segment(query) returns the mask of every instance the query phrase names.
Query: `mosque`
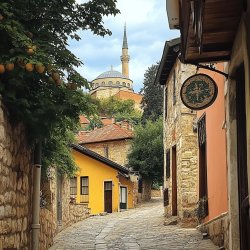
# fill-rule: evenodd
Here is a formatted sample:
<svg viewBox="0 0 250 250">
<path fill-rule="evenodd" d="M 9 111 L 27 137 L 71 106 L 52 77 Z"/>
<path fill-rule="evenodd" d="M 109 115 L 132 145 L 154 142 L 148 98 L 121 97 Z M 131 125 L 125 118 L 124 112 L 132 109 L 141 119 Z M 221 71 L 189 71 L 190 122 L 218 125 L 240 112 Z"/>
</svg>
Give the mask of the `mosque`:
<svg viewBox="0 0 250 250">
<path fill-rule="evenodd" d="M 140 104 L 143 96 L 133 91 L 133 81 L 129 77 L 129 63 L 130 57 L 128 53 L 128 46 L 126 30 L 126 26 L 125 25 L 124 30 L 122 50 L 121 60 L 122 64 L 122 74 L 118 71 L 114 70 L 112 66 L 110 70 L 105 72 L 101 74 L 92 81 L 91 84 L 90 95 L 98 99 L 106 98 L 114 96 L 120 99 L 125 100 L 129 99 L 134 100 L 136 109 L 141 110 Z"/>
</svg>

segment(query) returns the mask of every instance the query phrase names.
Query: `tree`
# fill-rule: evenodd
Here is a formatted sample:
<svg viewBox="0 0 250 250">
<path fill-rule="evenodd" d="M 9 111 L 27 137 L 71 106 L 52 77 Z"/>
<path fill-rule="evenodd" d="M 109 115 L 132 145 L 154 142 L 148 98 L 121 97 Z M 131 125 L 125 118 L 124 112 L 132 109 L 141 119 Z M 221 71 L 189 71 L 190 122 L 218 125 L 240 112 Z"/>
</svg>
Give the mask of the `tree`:
<svg viewBox="0 0 250 250">
<path fill-rule="evenodd" d="M 153 82 L 155 82 L 156 74 L 159 66 L 159 62 L 157 64 L 150 66 L 146 71 L 144 75 L 144 81 L 143 83 L 144 85 L 140 92 L 141 93 L 143 94 L 142 103 L 143 110 L 142 121 L 144 122 L 148 119 L 150 119 L 154 121 L 156 120 L 162 115 L 163 111 L 163 91 L 160 85 Z"/>
<path fill-rule="evenodd" d="M 78 31 L 89 29 L 95 34 L 103 36 L 112 34 L 110 30 L 104 28 L 102 19 L 104 15 L 115 15 L 120 12 L 116 8 L 116 0 L 93 0 L 79 4 L 72 0 L 39 0 L 35 1 L 25 0 L 1 0 L 0 5 L 0 93 L 4 102 L 8 109 L 13 123 L 21 122 L 26 125 L 31 141 L 42 140 L 44 149 L 43 159 L 45 164 L 56 164 L 60 165 L 63 161 L 70 166 L 62 171 L 72 174 L 75 167 L 70 156 L 70 152 L 67 146 L 72 139 L 69 132 L 76 130 L 79 119 L 79 114 L 83 113 L 88 114 L 93 113 L 94 107 L 90 105 L 90 97 L 82 92 L 81 87 L 88 87 L 86 79 L 79 75 L 75 69 L 83 63 L 67 48 L 67 42 L 69 38 L 79 40 Z"/>
<path fill-rule="evenodd" d="M 141 112 L 135 109 L 134 106 L 134 101 L 132 100 L 122 100 L 117 98 L 113 96 L 111 96 L 111 97 L 99 100 L 97 100 L 98 111 L 100 116 L 114 117 L 117 121 L 127 120 L 131 122 L 133 124 L 137 124 L 140 122 L 141 116 Z"/>
<path fill-rule="evenodd" d="M 144 178 L 152 180 L 153 182 L 157 182 L 162 183 L 163 169 L 163 122 L 161 118 L 154 122 L 150 120 L 143 125 L 141 124 L 135 127 L 135 135 L 131 147 L 131 151 L 128 156 L 128 165 L 134 169 L 135 171 L 139 171 Z"/>
</svg>

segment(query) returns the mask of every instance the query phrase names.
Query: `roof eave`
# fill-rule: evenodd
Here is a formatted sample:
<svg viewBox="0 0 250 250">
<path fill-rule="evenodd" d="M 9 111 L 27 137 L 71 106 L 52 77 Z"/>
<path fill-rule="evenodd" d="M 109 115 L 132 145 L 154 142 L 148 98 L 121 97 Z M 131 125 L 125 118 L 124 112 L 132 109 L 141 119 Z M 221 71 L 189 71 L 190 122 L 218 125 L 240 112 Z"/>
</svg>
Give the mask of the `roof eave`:
<svg viewBox="0 0 250 250">
<path fill-rule="evenodd" d="M 117 170 L 123 172 L 121 173 L 129 174 L 129 170 L 122 166 L 117 163 L 114 162 L 100 155 L 93 151 L 83 147 L 79 145 L 73 144 L 69 145 L 75 150 L 78 152 L 88 156 L 105 164 Z"/>
<path fill-rule="evenodd" d="M 92 141 L 82 142 L 84 141 L 79 142 L 80 145 L 87 144 L 95 143 L 104 142 L 109 142 L 123 140 L 129 139 L 133 139 L 133 136 L 127 136 L 129 137 L 125 137 L 113 139 L 100 140 Z"/>
<path fill-rule="evenodd" d="M 184 63 L 200 63 L 224 61 L 230 60 L 234 40 L 241 17 L 241 15 L 244 10 L 244 0 L 233 0 L 228 2 L 223 0 L 213 1 L 202 1 L 195 3 L 188 0 L 183 0 L 179 8 L 181 15 L 180 25 L 181 37 L 181 53 L 180 60 Z M 196 13 L 196 18 L 194 21 L 191 17 L 195 16 L 191 13 Z M 198 30 L 197 25 L 200 25 Z M 192 2 L 192 8 L 190 7 Z"/>
<path fill-rule="evenodd" d="M 165 85 L 170 73 L 173 66 L 177 58 L 179 53 L 180 39 L 181 38 L 177 38 L 169 41 L 166 41 L 165 44 L 161 60 L 160 64 L 158 68 L 155 80 L 155 84 L 159 83 L 161 85 Z"/>
</svg>

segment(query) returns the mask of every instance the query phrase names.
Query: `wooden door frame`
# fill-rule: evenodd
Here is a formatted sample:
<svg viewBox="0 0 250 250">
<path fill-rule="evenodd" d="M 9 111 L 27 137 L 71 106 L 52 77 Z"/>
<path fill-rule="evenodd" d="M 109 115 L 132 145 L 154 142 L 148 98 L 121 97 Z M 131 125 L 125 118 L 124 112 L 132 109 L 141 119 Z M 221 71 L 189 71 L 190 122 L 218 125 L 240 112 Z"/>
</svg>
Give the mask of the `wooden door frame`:
<svg viewBox="0 0 250 250">
<path fill-rule="evenodd" d="M 111 195 L 112 193 L 111 198 L 111 214 L 113 211 L 113 182 L 110 178 L 110 180 L 104 180 L 103 183 L 103 198 L 104 204 L 103 202 L 104 206 L 104 213 L 105 211 L 105 182 L 111 182 L 112 184 Z"/>
<path fill-rule="evenodd" d="M 172 214 L 173 216 L 177 216 L 178 212 L 178 196 L 177 179 L 177 154 L 176 145 L 172 147 L 172 162 L 171 166 L 172 178 Z"/>
<path fill-rule="evenodd" d="M 120 193 L 119 191 L 120 195 L 119 200 L 120 201 L 121 195 L 121 188 L 126 188 L 126 208 L 124 209 L 128 209 L 128 186 L 124 185 L 120 185 Z M 120 203 L 119 201 L 119 208 L 120 206 L 120 205 L 121 201 Z"/>
<path fill-rule="evenodd" d="M 250 249 L 250 241 L 249 237 L 250 229 L 249 206 L 248 176 L 247 159 L 247 133 L 246 112 L 245 89 L 245 76 L 244 63 L 237 68 L 236 75 L 236 109 L 237 131 L 237 161 L 238 183 L 239 220 L 240 232 L 240 250 L 246 250 Z"/>
</svg>

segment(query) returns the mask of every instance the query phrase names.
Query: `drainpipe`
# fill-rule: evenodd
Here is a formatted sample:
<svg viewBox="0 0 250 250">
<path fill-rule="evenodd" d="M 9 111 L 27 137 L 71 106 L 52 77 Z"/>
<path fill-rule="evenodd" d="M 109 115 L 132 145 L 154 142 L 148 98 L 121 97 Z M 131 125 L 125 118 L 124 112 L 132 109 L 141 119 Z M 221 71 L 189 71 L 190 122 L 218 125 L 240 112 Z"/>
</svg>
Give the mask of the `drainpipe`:
<svg viewBox="0 0 250 250">
<path fill-rule="evenodd" d="M 32 208 L 32 223 L 31 227 L 32 229 L 32 250 L 39 250 L 39 243 L 40 225 L 39 221 L 40 207 L 40 188 L 41 168 L 41 143 L 37 143 L 35 147 L 34 153 L 33 178 L 33 187 Z"/>
</svg>

